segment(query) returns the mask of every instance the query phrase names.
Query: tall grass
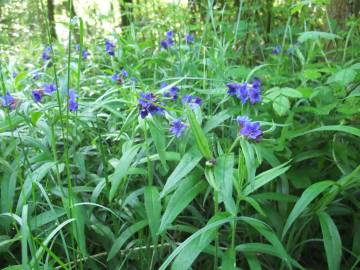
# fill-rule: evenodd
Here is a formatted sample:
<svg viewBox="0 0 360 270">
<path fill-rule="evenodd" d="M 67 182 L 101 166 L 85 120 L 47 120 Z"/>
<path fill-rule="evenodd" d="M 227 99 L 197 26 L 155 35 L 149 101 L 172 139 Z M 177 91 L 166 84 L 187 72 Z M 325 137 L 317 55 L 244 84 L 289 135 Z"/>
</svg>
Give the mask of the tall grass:
<svg viewBox="0 0 360 270">
<path fill-rule="evenodd" d="M 273 6 L 273 14 L 281 15 L 281 23 L 274 25 L 271 33 L 265 33 L 260 15 L 264 10 L 259 0 L 255 6 L 242 0 L 236 8 L 218 7 L 211 1 L 205 3 L 206 16 L 195 24 L 189 24 L 193 15 L 185 7 L 161 5 L 154 1 L 150 9 L 160 17 L 144 16 L 145 26 L 135 19 L 122 33 L 109 37 L 87 36 L 82 18 L 68 18 L 68 44 L 64 47 L 51 39 L 45 6 L 42 7 L 51 53 L 50 61 L 35 60 L 40 56 L 38 48 L 29 48 L 16 57 L 17 77 L 11 78 L 11 66 L 4 62 L 0 66 L 1 92 L 4 97 L 8 90 L 16 101 L 16 107 L 3 106 L 0 115 L 0 237 L 1 269 L 233 269 L 358 269 L 360 260 L 359 177 L 359 70 L 359 53 L 354 47 L 359 44 L 359 29 L 353 21 L 345 32 L 324 32 L 318 22 L 310 17 L 319 11 L 299 5 L 292 6 L 294 13 L 288 17 L 288 6 Z M 228 94 L 226 84 L 232 82 L 253 84 L 256 78 L 261 80 L 261 102 L 250 104 Z M 236 119 L 244 114 L 260 124 L 263 134 L 258 140 L 250 139 Z M 51 82 L 55 83 L 56 91 L 51 95 L 43 95 L 41 102 L 34 102 L 30 91 Z M 143 93 L 153 92 L 152 108 L 162 112 L 141 117 Z M 175 46 L 161 50 L 159 43 L 169 29 L 173 29 Z M 184 125 L 184 132 L 178 137 L 171 132 L 173 121 L 179 117 Z M 35 81 L 24 64 L 31 61 L 40 72 L 40 79 Z M 69 109 L 70 89 L 76 89 L 78 110 Z M 113 57 L 106 52 L 104 41 L 105 37 L 116 44 Z M 203 103 L 181 102 L 185 95 L 199 96 Z M 174 87 L 178 87 L 176 101 L 164 95 Z M 190 32 L 196 37 L 194 43 L 185 43 L 184 35 Z M 123 67 L 129 74 L 110 79 L 115 73 L 121 74 Z M 79 50 L 75 49 L 74 35 L 79 35 Z M 278 55 L 271 52 L 279 43 L 282 47 Z M 82 56 L 83 48 L 91 54 L 86 60 Z"/>
</svg>

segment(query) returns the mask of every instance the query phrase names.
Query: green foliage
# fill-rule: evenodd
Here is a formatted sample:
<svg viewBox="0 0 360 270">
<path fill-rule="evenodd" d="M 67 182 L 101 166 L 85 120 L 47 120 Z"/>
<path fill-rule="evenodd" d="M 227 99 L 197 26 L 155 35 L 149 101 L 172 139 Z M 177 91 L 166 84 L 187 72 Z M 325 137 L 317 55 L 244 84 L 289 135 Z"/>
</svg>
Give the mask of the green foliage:
<svg viewBox="0 0 360 270">
<path fill-rule="evenodd" d="M 360 265 L 360 128 L 360 50 L 359 19 L 353 16 L 343 24 L 326 12 L 327 1 L 189 1 L 188 5 L 151 1 L 112 1 L 105 13 L 92 1 L 84 12 L 81 1 L 53 1 L 58 41 L 53 39 L 46 2 L 28 0 L 21 5 L 20 1 L 0 1 L 1 30 L 0 97 L 9 91 L 15 99 L 13 108 L 0 104 L 0 269 L 220 269 L 224 270 L 241 269 L 358 269 Z M 261 80 L 261 102 L 253 104 L 228 94 L 226 84 L 231 82 L 246 83 L 252 89 L 255 77 Z M 259 124 L 263 134 L 252 140 L 237 121 L 237 116 L 246 116 Z M 44 84 L 56 85 L 55 93 L 43 94 L 41 102 L 34 102 L 32 90 L 44 91 Z M 175 46 L 165 49 L 158 45 L 171 28 Z M 69 110 L 69 89 L 76 89 L 79 106 L 75 111 Z M 104 38 L 115 44 L 114 55 L 110 56 L 105 49 Z M 43 48 L 51 44 L 50 60 L 41 60 Z M 182 101 L 185 95 L 201 98 L 202 104 Z M 181 133 L 174 135 L 175 119 L 181 119 Z M 184 37 L 188 32 L 194 36 L 194 42 L 186 44 Z M 113 74 L 120 74 L 123 68 L 129 73 L 112 80 Z M 142 93 L 154 93 L 151 101 L 145 100 Z M 168 95 L 177 86 L 177 99 Z M 82 57 L 83 48 L 90 52 L 86 59 Z M 70 11 L 73 3 L 77 17 Z M 34 71 L 39 72 L 39 79 L 34 78 Z M 35 23 L 33 32 L 26 31 Z"/>
</svg>

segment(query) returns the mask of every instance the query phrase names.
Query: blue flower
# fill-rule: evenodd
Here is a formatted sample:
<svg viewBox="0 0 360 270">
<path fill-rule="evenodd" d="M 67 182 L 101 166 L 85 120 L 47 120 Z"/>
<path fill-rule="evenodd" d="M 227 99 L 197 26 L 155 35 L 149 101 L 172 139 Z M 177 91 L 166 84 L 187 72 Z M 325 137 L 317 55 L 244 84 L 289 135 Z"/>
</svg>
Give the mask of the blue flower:
<svg viewBox="0 0 360 270">
<path fill-rule="evenodd" d="M 261 85 L 261 81 L 257 79 L 250 85 L 250 87 L 248 91 L 249 99 L 251 104 L 254 104 L 260 102 L 262 97 L 261 96 L 261 91 L 260 89 Z"/>
<path fill-rule="evenodd" d="M 173 120 L 171 124 L 170 131 L 171 133 L 177 137 L 177 138 L 181 136 L 187 127 L 183 122 L 182 124 L 181 118 L 180 118 Z"/>
<path fill-rule="evenodd" d="M 140 97 L 138 100 L 139 105 L 140 115 L 143 119 L 149 114 L 153 115 L 156 114 L 161 114 L 165 111 L 163 109 L 156 104 L 158 100 L 154 94 L 150 92 L 146 93 L 140 93 Z"/>
<path fill-rule="evenodd" d="M 112 80 L 118 83 L 118 84 L 122 84 L 123 83 L 125 78 L 128 77 L 128 73 L 123 67 L 120 72 L 121 73 L 116 73 L 112 76 Z"/>
<path fill-rule="evenodd" d="M 166 38 L 168 39 L 172 39 L 173 37 L 173 31 L 172 30 L 168 30 L 170 31 L 166 32 Z"/>
<path fill-rule="evenodd" d="M 160 41 L 160 46 L 165 49 L 166 49 L 173 46 L 174 45 L 173 34 L 173 30 L 172 32 L 171 30 L 166 33 L 166 39 Z"/>
<path fill-rule="evenodd" d="M 241 128 L 245 126 L 246 124 L 250 123 L 250 119 L 246 116 L 238 116 L 237 119 L 236 119 Z"/>
<path fill-rule="evenodd" d="M 240 134 L 250 139 L 252 139 L 258 142 L 259 141 L 261 140 L 263 133 L 261 129 L 260 124 L 259 122 L 251 122 L 251 120 L 246 116 L 238 116 L 237 119 L 237 121 L 240 127 Z"/>
<path fill-rule="evenodd" d="M 128 77 L 128 72 L 123 68 L 122 67 L 121 72 L 122 76 L 124 77 Z"/>
<path fill-rule="evenodd" d="M 240 131 L 241 134 L 251 139 L 258 141 L 260 141 L 262 137 L 263 133 L 260 128 L 260 123 L 258 122 L 253 122 L 246 124 Z"/>
<path fill-rule="evenodd" d="M 6 94 L 5 96 L 1 96 L 0 99 L 1 97 L 1 103 L 2 107 L 6 107 L 10 109 L 15 109 L 16 105 L 16 101 L 11 94 L 7 91 L 6 90 Z"/>
<path fill-rule="evenodd" d="M 185 35 L 185 40 L 187 44 L 193 43 L 194 41 L 194 36 L 189 33 Z"/>
<path fill-rule="evenodd" d="M 246 104 L 246 103 L 249 98 L 248 84 L 246 82 L 242 84 L 241 84 L 238 91 L 237 97 L 241 100 L 242 104 Z"/>
<path fill-rule="evenodd" d="M 50 47 L 52 46 L 48 46 L 44 48 L 42 55 L 42 58 L 45 62 L 46 61 L 51 59 L 50 54 L 52 48 Z"/>
<path fill-rule="evenodd" d="M 52 83 L 48 84 L 46 84 L 42 87 L 44 88 L 44 93 L 48 94 L 52 94 L 56 89 L 55 85 Z"/>
<path fill-rule="evenodd" d="M 91 54 L 85 49 L 83 49 L 82 54 L 82 59 L 84 60 L 88 59 L 86 58 Z"/>
<path fill-rule="evenodd" d="M 34 80 L 38 80 L 40 77 L 39 73 L 37 73 L 39 72 L 35 70 L 35 71 L 30 72 L 30 74 Z"/>
<path fill-rule="evenodd" d="M 182 98 L 182 102 L 183 104 L 187 104 L 189 105 L 191 109 L 193 109 L 197 106 L 200 106 L 202 104 L 202 100 L 201 98 L 196 96 L 197 97 L 190 96 L 192 95 L 185 94 Z"/>
<path fill-rule="evenodd" d="M 78 102 L 76 101 L 77 95 L 75 91 L 71 89 L 69 91 L 68 108 L 71 111 L 76 111 L 78 108 Z"/>
<path fill-rule="evenodd" d="M 34 101 L 37 102 L 41 102 L 43 94 L 43 91 L 39 89 L 34 89 L 36 90 L 32 90 L 32 96 Z"/>
<path fill-rule="evenodd" d="M 18 72 L 14 71 L 12 73 L 12 78 L 16 78 L 17 77 L 17 73 Z"/>
<path fill-rule="evenodd" d="M 174 101 L 176 101 L 178 97 L 177 93 L 179 89 L 177 86 L 174 86 L 170 88 L 169 91 L 164 93 L 163 96 L 166 97 L 170 98 Z M 161 84 L 161 88 L 164 88 L 168 86 L 169 85 L 165 82 L 162 82 Z"/>
<path fill-rule="evenodd" d="M 105 39 L 105 47 L 106 51 L 110 56 L 114 56 L 115 54 L 115 50 L 114 52 L 115 46 L 115 44 L 111 42 L 107 39 Z"/>
<path fill-rule="evenodd" d="M 237 95 L 241 86 L 240 84 L 236 83 L 229 83 L 225 85 L 228 87 L 228 92 L 227 90 L 228 95 L 232 96 Z"/>
<path fill-rule="evenodd" d="M 277 55 L 281 52 L 282 48 L 282 46 L 281 45 L 277 45 L 273 48 L 272 53 L 273 55 Z"/>
<path fill-rule="evenodd" d="M 231 96 L 232 96 L 236 95 L 238 99 L 240 99 L 242 103 L 243 104 L 247 104 L 245 103 L 249 100 L 252 105 L 261 101 L 261 88 L 260 90 L 261 85 L 261 81 L 257 79 L 255 80 L 254 80 L 252 84 L 247 83 L 245 82 L 240 84 L 238 83 L 229 83 L 226 85 L 228 89 L 227 93 Z"/>
<path fill-rule="evenodd" d="M 174 45 L 174 42 L 171 38 L 170 40 L 166 39 L 167 40 L 161 40 L 160 42 L 160 46 L 165 49 L 166 49 Z"/>
</svg>

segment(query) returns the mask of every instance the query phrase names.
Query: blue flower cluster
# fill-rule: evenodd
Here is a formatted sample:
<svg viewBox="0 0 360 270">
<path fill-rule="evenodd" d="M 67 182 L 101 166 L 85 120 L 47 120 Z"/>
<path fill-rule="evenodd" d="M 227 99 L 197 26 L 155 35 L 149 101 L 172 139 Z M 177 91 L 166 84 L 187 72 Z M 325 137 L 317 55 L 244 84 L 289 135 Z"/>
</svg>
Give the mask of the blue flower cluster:
<svg viewBox="0 0 360 270">
<path fill-rule="evenodd" d="M 82 59 L 85 60 L 87 59 L 90 54 L 84 47 L 82 50 Z M 75 47 L 77 51 L 80 51 L 80 44 L 77 44 Z"/>
<path fill-rule="evenodd" d="M 182 97 L 182 102 L 183 104 L 187 104 L 189 105 L 191 109 L 193 109 L 197 106 L 200 106 L 202 103 L 202 99 L 199 97 L 198 96 L 194 97 L 192 95 L 186 94 Z"/>
<path fill-rule="evenodd" d="M 179 89 L 177 86 L 173 86 L 169 89 L 170 90 L 166 92 L 162 95 L 165 97 L 169 98 L 174 101 L 176 101 L 178 97 L 178 93 Z M 161 84 L 161 88 L 164 88 L 168 86 L 169 85 L 165 82 L 164 82 L 162 83 Z"/>
<path fill-rule="evenodd" d="M 114 56 L 115 54 L 115 44 L 110 41 L 107 39 L 105 39 L 105 48 L 106 52 L 111 56 Z"/>
<path fill-rule="evenodd" d="M 16 99 L 7 91 L 5 95 L 0 97 L 1 101 L 1 106 L 5 108 L 11 109 L 15 109 L 16 107 Z"/>
<path fill-rule="evenodd" d="M 189 33 L 188 32 L 185 36 L 185 40 L 187 44 L 193 43 L 194 41 L 195 40 L 193 35 Z"/>
<path fill-rule="evenodd" d="M 171 123 L 170 132 L 178 138 L 181 136 L 186 129 L 187 127 L 181 120 L 181 118 L 180 118 L 173 120 Z"/>
<path fill-rule="evenodd" d="M 77 95 L 77 94 L 74 90 L 70 89 L 69 92 L 68 109 L 71 111 L 76 111 L 78 108 L 78 102 L 76 101 Z"/>
<path fill-rule="evenodd" d="M 140 98 L 138 99 L 140 114 L 141 118 L 143 118 L 144 119 L 148 114 L 153 115 L 158 114 L 162 114 L 164 111 L 165 110 L 158 105 L 163 105 L 158 103 L 158 99 L 153 93 L 149 92 L 147 93 L 140 93 Z"/>
<path fill-rule="evenodd" d="M 43 88 L 38 89 L 34 89 L 32 92 L 32 96 L 34 101 L 38 103 L 39 101 L 40 103 L 44 94 L 51 95 L 56 89 L 54 84 L 50 83 L 51 84 L 44 84 Z"/>
<path fill-rule="evenodd" d="M 281 45 L 277 45 L 273 48 L 272 53 L 273 55 L 277 55 L 281 53 L 282 49 L 282 46 Z"/>
<path fill-rule="evenodd" d="M 248 100 L 249 100 L 252 105 L 261 101 L 261 81 L 256 79 L 257 80 L 254 80 L 252 84 L 246 82 L 242 83 L 229 83 L 226 85 L 228 89 L 227 93 L 231 96 L 235 96 L 239 99 L 241 100 L 242 104 L 246 104 Z"/>
<path fill-rule="evenodd" d="M 166 49 L 173 46 L 174 44 L 173 35 L 173 31 L 169 30 L 171 31 L 166 32 L 166 37 L 165 39 L 160 41 L 160 46 L 165 49 Z"/>
<path fill-rule="evenodd" d="M 124 81 L 126 77 L 127 79 L 128 75 L 128 73 L 123 67 L 120 72 L 121 73 L 116 73 L 112 76 L 112 80 L 118 83 L 118 84 L 122 84 Z"/>
<path fill-rule="evenodd" d="M 47 61 L 51 59 L 50 54 L 52 49 L 51 46 L 48 46 L 44 48 L 42 55 L 42 59 L 45 61 Z"/>
<path fill-rule="evenodd" d="M 261 140 L 263 133 L 261 129 L 260 124 L 259 122 L 253 122 L 246 116 L 238 116 L 237 119 L 236 119 L 240 127 L 240 134 L 246 137 L 254 140 L 257 141 L 257 142 Z"/>
<path fill-rule="evenodd" d="M 172 30 L 168 30 L 170 31 L 166 32 L 166 38 L 160 41 L 160 46 L 165 49 L 167 49 L 171 47 L 175 44 L 174 39 L 174 35 Z M 189 33 L 185 34 L 185 42 L 188 44 L 194 43 L 195 39 L 193 35 Z"/>
</svg>

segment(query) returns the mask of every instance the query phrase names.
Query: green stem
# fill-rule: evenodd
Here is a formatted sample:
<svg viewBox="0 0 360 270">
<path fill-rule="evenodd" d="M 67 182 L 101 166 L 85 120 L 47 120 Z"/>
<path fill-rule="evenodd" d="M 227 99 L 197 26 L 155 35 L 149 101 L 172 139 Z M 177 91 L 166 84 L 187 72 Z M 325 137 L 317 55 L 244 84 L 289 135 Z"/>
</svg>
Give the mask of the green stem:
<svg viewBox="0 0 360 270">
<path fill-rule="evenodd" d="M 216 231 L 215 238 L 215 247 L 214 264 L 214 270 L 217 270 L 218 264 L 218 256 L 219 242 L 219 238 L 218 231 Z M 216 216 L 218 212 L 218 191 L 215 191 L 214 189 L 214 216 Z"/>
</svg>

